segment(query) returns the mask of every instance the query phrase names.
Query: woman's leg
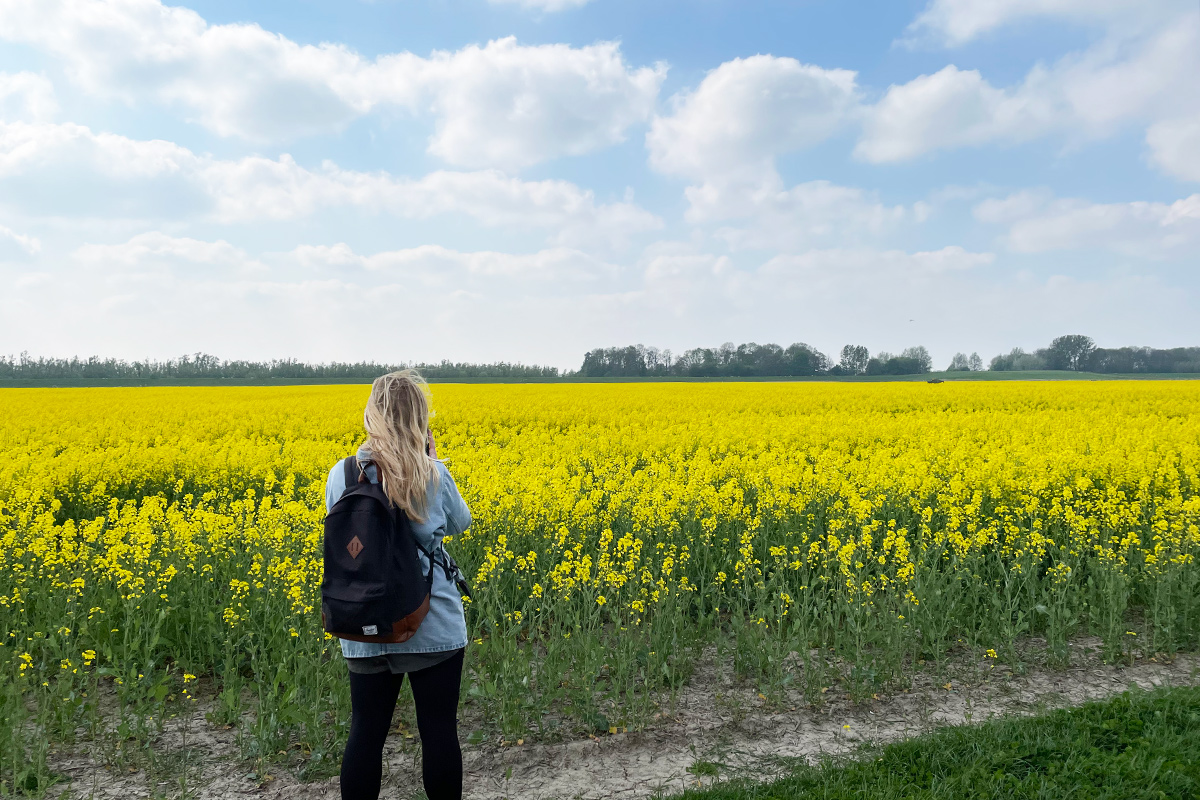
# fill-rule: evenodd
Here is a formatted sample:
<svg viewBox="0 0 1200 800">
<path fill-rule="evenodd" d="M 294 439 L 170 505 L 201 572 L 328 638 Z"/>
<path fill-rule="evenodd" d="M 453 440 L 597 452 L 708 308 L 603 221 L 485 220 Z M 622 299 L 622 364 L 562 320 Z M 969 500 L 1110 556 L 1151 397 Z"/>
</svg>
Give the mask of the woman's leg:
<svg viewBox="0 0 1200 800">
<path fill-rule="evenodd" d="M 382 767 L 382 754 L 403 677 L 387 671 L 373 674 L 350 673 L 352 712 L 350 733 L 343 760 L 340 779 L 342 800 L 377 800 L 380 790 Z"/>
<path fill-rule="evenodd" d="M 457 734 L 457 714 L 464 652 L 460 650 L 455 656 L 431 667 L 410 673 L 409 678 L 412 688 L 422 749 L 423 784 L 429 800 L 462 800 L 462 756 Z"/>
</svg>

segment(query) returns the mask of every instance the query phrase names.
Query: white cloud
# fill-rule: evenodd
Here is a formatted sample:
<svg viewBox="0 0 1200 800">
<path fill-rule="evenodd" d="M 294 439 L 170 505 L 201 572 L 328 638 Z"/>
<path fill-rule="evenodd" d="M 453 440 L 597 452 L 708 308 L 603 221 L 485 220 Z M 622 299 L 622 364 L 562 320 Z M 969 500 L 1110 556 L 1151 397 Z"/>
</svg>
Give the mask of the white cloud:
<svg viewBox="0 0 1200 800">
<path fill-rule="evenodd" d="M 1166 173 L 1189 181 L 1200 181 L 1200 113 L 1190 118 L 1164 120 L 1153 125 L 1147 131 L 1146 140 L 1150 150 L 1151 160 Z"/>
<path fill-rule="evenodd" d="M 483 278 L 499 278 L 532 281 L 555 281 L 559 280 L 588 281 L 615 274 L 618 268 L 578 250 L 567 248 L 552 248 L 528 254 L 516 254 L 492 251 L 463 252 L 435 245 L 430 245 L 360 256 L 345 242 L 330 246 L 301 245 L 286 256 L 309 268 L 342 270 L 358 269 L 395 276 L 409 275 L 422 279 L 429 284 L 450 282 L 436 279 L 461 274 Z"/>
<path fill-rule="evenodd" d="M 1200 193 L 1169 203 L 1140 201 L 1136 202 L 1099 204 L 1075 199 L 1056 199 L 1045 191 L 1026 191 L 1004 198 L 984 201 L 974 208 L 975 217 L 984 223 L 1007 225 L 1005 240 L 1009 248 L 1017 252 L 1034 253 L 1062 250 L 1108 249 L 1141 259 L 1168 258 L 1192 255 L 1200 245 Z"/>
<path fill-rule="evenodd" d="M 675 350 L 727 341 L 788 342 L 806 341 L 833 356 L 846 342 L 866 344 L 873 352 L 920 344 L 930 348 L 937 363 L 946 364 L 954 352 L 977 350 L 986 358 L 1017 345 L 1031 349 L 1044 345 L 1053 337 L 1072 330 L 1091 333 L 1108 346 L 1136 343 L 1172 347 L 1200 336 L 1200 322 L 1194 312 L 1196 293 L 1190 286 L 1167 283 L 1153 275 L 1098 269 L 1086 278 L 1012 273 L 1001 255 L 971 251 L 955 246 L 919 252 L 858 247 L 818 249 L 774 257 L 758 268 L 713 270 L 715 259 L 679 244 L 667 252 L 681 277 L 677 283 L 647 280 L 640 290 L 593 300 L 584 306 L 592 323 L 598 327 L 613 319 L 625 320 L 618 337 L 593 335 L 588 346 L 641 342 Z"/>
<path fill-rule="evenodd" d="M 1119 21 L 1125 24 L 1144 22 L 1161 17 L 1161 13 L 1189 8 L 1191 4 L 1178 0 L 1140 0 L 1134 3 L 1127 0 L 932 0 L 926 8 L 909 27 L 910 43 L 929 37 L 947 46 L 960 46 L 990 31 L 1018 21 L 1035 18 L 1057 18 L 1079 23 L 1108 24 Z"/>
<path fill-rule="evenodd" d="M 152 230 L 115 244 L 88 243 L 61 259 L 44 257 L 39 272 L 0 262 L 0 280 L 13 291 L 0 293 L 0 338 L 19 350 L 26 347 L 40 354 L 94 353 L 161 358 L 202 349 L 227 357 L 335 359 L 371 358 L 391 362 L 408 359 L 511 360 L 536 354 L 539 360 L 577 367 L 580 301 L 618 276 L 620 267 L 580 251 L 560 247 L 525 253 L 420 247 L 362 254 L 344 243 L 328 246 L 302 246 L 286 252 L 257 253 L 222 240 L 205 241 Z M 346 339 L 345 319 L 370 319 L 372 335 Z M 59 324 L 29 336 L 24 327 L 52 312 Z"/>
<path fill-rule="evenodd" d="M 885 208 L 867 192 L 814 180 L 787 188 L 776 170 L 776 157 L 822 142 L 856 117 L 859 95 L 854 72 L 803 64 L 794 59 L 760 55 L 729 61 L 710 71 L 696 89 L 682 92 L 672 98 L 670 114 L 656 117 L 646 138 L 650 165 L 659 172 L 691 178 L 693 183 L 684 190 L 689 203 L 686 220 L 696 225 L 745 220 L 742 226 L 721 228 L 716 235 L 738 249 L 780 247 L 791 249 L 838 241 L 838 237 L 879 232 L 905 216 L 904 208 Z"/>
<path fill-rule="evenodd" d="M 870 111 L 865 123 L 862 137 L 855 150 L 855 156 L 874 163 L 905 160 L 935 149 L 981 144 L 1000 137 L 1015 139 L 1033 138 L 1044 131 L 1047 119 L 1053 116 L 1052 110 L 991 87 L 976 70 L 961 70 L 951 64 L 936 73 L 919 77 L 906 84 L 891 87 L 886 94 Z"/>
<path fill-rule="evenodd" d="M 950 67 L 889 88 L 883 98 L 867 112 L 862 136 L 854 152 L 858 158 L 875 163 L 910 159 L 934 150 L 995 143 L 1012 144 L 1053 133 L 1074 141 L 1110 135 L 1122 125 L 1176 116 L 1180 99 L 1200 93 L 1200 20 L 1193 10 L 1150 27 L 1114 25 L 1104 37 L 1082 53 L 1068 55 L 1051 66 L 1036 65 L 1018 86 L 995 88 L 977 71 Z"/>
<path fill-rule="evenodd" d="M 814 249 L 761 262 L 706 252 L 695 243 L 664 242 L 647 247 L 635 270 L 596 265 L 572 253 L 466 253 L 432 247 L 360 254 L 345 244 L 248 255 L 272 266 L 266 275 L 222 269 L 227 250 L 214 241 L 211 248 L 166 237 L 144 250 L 176 250 L 214 259 L 214 266 L 185 261 L 179 269 L 162 269 L 154 253 L 121 269 L 101 270 L 72 258 L 59 261 L 43 253 L 35 269 L 0 262 L 0 281 L 12 291 L 0 293 L 0 336 L 14 352 L 25 348 L 39 354 L 169 357 L 202 349 L 229 358 L 373 359 L 392 362 L 405 359 L 524 360 L 574 368 L 587 348 L 639 342 L 676 350 L 728 341 L 807 342 L 832 354 L 848 341 L 891 351 L 922 343 L 944 364 L 954 352 L 977 350 L 986 357 L 1014 346 L 1036 347 L 1067 330 L 1085 331 L 1110 344 L 1176 345 L 1200 334 L 1194 289 L 1146 275 L 1099 271 L 1088 277 L 1012 275 L 998 257 L 953 246 L 917 252 L 859 247 Z M 543 280 L 535 261 L 578 260 L 600 280 Z M 348 339 L 344 334 L 347 318 L 369 319 L 385 335 Z M 37 323 L 51 316 L 59 322 L 48 328 Z"/>
<path fill-rule="evenodd" d="M 85 244 L 74 251 L 73 256 L 77 261 L 94 268 L 102 268 L 109 271 L 124 271 L 134 268 L 142 269 L 159 268 L 182 268 L 192 271 L 198 267 L 224 267 L 255 271 L 264 270 L 265 266 L 242 250 L 223 240 L 209 242 L 186 237 L 175 237 L 156 230 L 135 236 L 121 244 Z"/>
<path fill-rule="evenodd" d="M 973 208 L 973 216 L 979 221 L 991 224 L 1010 224 L 1018 220 L 1037 215 L 1054 200 L 1053 192 L 1048 189 L 1040 188 L 1022 190 L 1001 198 L 987 198 Z"/>
<path fill-rule="evenodd" d="M 966 326 L 934 333 L 939 309 L 945 306 L 979 306 L 979 295 L 971 288 L 993 279 L 994 254 L 971 252 L 957 246 L 918 252 L 862 247 L 815 248 L 792 254 L 779 254 L 757 264 L 704 252 L 694 244 L 664 242 L 648 248 L 642 262 L 644 285 L 611 299 L 610 315 L 646 321 L 610 344 L 638 341 L 675 348 L 711 346 L 725 340 L 788 343 L 802 340 L 833 353 L 849 340 L 897 349 L 910 344 L 962 348 L 956 337 Z M 920 327 L 908 323 L 913 316 L 922 321 Z M 657 335 L 645 333 L 647 326 L 659 329 Z M 944 344 L 948 335 L 954 344 Z"/>
<path fill-rule="evenodd" d="M 13 120 L 40 121 L 52 118 L 58 111 L 53 85 L 45 76 L 29 72 L 8 73 L 0 71 L 0 120 Z"/>
<path fill-rule="evenodd" d="M 257 156 L 233 160 L 217 159 L 162 140 L 140 141 L 71 124 L 0 123 L 0 181 L 19 187 L 60 187 L 63 192 L 50 192 L 48 213 L 59 213 L 65 203 L 75 204 L 78 214 L 153 218 L 193 216 L 228 223 L 302 218 L 327 208 L 348 207 L 420 220 L 442 214 L 462 214 L 490 227 L 511 227 L 522 230 L 550 229 L 552 241 L 559 244 L 598 243 L 621 245 L 632 235 L 662 227 L 662 220 L 630 202 L 598 203 L 592 193 L 563 180 L 524 181 L 493 170 L 470 172 L 437 171 L 418 179 L 340 169 L 330 161 L 317 170 L 306 168 L 285 154 L 276 160 Z M 37 195 L 31 192 L 22 197 L 23 211 L 36 212 Z"/>
<path fill-rule="evenodd" d="M 898 250 L 879 250 L 867 248 L 845 248 L 814 250 L 794 255 L 782 255 L 774 257 L 765 263 L 761 270 L 764 275 L 783 278 L 803 277 L 823 285 L 831 285 L 884 275 L 894 278 L 923 279 L 950 272 L 964 271 L 992 264 L 995 259 L 995 254 L 970 252 L 959 246 L 948 246 L 939 250 L 910 253 Z"/>
<path fill-rule="evenodd" d="M 581 7 L 587 4 L 591 0 L 489 0 L 490 3 L 497 5 L 517 5 L 525 9 L 547 12 L 556 12 Z"/>
<path fill-rule="evenodd" d="M 302 45 L 252 24 L 210 25 L 191 9 L 163 6 L 159 0 L 8 0 L 0 4 L 0 38 L 32 44 L 62 59 L 71 78 L 87 91 L 136 103 L 147 100 L 182 110 L 186 117 L 222 135 L 267 141 L 338 130 L 357 117 L 384 106 L 433 117 L 436 129 L 428 149 L 454 165 L 517 168 L 564 155 L 574 155 L 621 142 L 628 127 L 650 117 L 666 66 L 635 69 L 625 63 L 616 43 L 604 42 L 579 48 L 564 45 L 520 46 L 512 37 L 423 58 L 404 51 L 368 60 L 341 44 Z"/>
<path fill-rule="evenodd" d="M 624 131 L 651 116 L 666 66 L 631 70 L 623 61 L 617 43 L 601 43 L 577 49 L 558 44 L 524 48 L 511 38 L 489 42 L 485 47 L 470 46 L 453 53 L 435 53 L 423 70 L 431 90 L 430 104 L 438 124 L 428 150 L 451 164 L 475 167 L 486 166 L 524 167 L 559 155 L 579 155 L 624 141 Z"/>
<path fill-rule="evenodd" d="M 255 257 L 224 240 L 206 241 L 151 230 L 116 244 L 87 243 L 73 250 L 72 260 L 90 269 L 126 278 L 172 270 L 197 279 L 214 278 L 226 270 L 249 275 L 274 271 L 291 276 L 308 272 L 313 280 L 337 280 L 372 284 L 384 280 L 414 280 L 426 287 L 467 288 L 463 279 L 495 279 L 539 282 L 538 291 L 554 293 L 554 281 L 565 281 L 572 284 L 614 277 L 620 268 L 577 249 L 557 247 L 524 254 L 492 251 L 463 252 L 435 244 L 363 255 L 344 242 L 331 245 L 301 245 L 288 252 Z"/>
<path fill-rule="evenodd" d="M 867 247 L 815 248 L 795 253 L 774 255 L 753 269 L 738 268 L 729 257 L 706 252 L 692 244 L 679 242 L 662 242 L 648 247 L 641 262 L 647 292 L 663 299 L 684 300 L 706 303 L 719 302 L 740 295 L 745 302 L 767 306 L 773 303 L 773 293 L 800 290 L 807 293 L 852 292 L 864 286 L 925 284 L 940 276 L 965 273 L 995 263 L 995 254 L 986 252 L 972 252 L 954 244 L 937 250 L 912 252 Z"/>
<path fill-rule="evenodd" d="M 0 260 L 7 258 L 37 255 L 41 249 L 41 242 L 35 237 L 20 234 L 0 224 Z"/>
<path fill-rule="evenodd" d="M 904 224 L 922 221 L 922 207 L 886 206 L 872 192 L 822 181 L 809 181 L 786 189 L 777 177 L 759 186 L 718 186 L 712 183 L 687 188 L 686 192 L 691 204 L 686 218 L 695 224 L 735 221 L 739 224 L 720 227 L 715 235 L 734 249 L 777 249 L 789 251 L 883 236 Z"/>
<path fill-rule="evenodd" d="M 646 138 L 651 166 L 664 173 L 702 179 L 743 180 L 758 181 L 774 172 L 774 159 L 781 154 L 810 146 L 829 137 L 853 115 L 858 98 L 854 71 L 821 68 L 788 58 L 759 55 L 728 61 L 710 72 L 695 90 L 682 92 L 671 99 L 671 115 L 655 117 Z"/>
</svg>

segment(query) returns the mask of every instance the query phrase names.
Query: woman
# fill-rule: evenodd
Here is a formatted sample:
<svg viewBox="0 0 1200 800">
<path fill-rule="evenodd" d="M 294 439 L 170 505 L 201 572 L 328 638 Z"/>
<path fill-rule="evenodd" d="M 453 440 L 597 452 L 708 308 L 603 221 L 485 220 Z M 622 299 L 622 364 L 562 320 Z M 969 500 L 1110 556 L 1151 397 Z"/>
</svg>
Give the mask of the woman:
<svg viewBox="0 0 1200 800">
<path fill-rule="evenodd" d="M 342 800 L 376 800 L 380 790 L 383 748 L 404 676 L 409 675 L 422 745 L 423 784 L 429 800 L 460 800 L 462 793 L 462 757 L 457 735 L 457 708 L 467 635 L 461 595 L 456 586 L 457 568 L 442 547 L 443 536 L 457 536 L 469 526 L 472 518 L 446 466 L 436 458 L 436 446 L 429 428 L 429 389 L 420 375 L 407 369 L 375 379 L 364 416 L 367 438 L 356 454 L 372 483 L 380 482 L 392 503 L 407 514 L 417 539 L 437 562 L 428 613 L 413 636 L 399 645 L 340 641 L 349 669 L 352 708 L 351 729 L 341 769 Z M 347 488 L 341 462 L 332 467 L 326 482 L 327 512 Z"/>
</svg>

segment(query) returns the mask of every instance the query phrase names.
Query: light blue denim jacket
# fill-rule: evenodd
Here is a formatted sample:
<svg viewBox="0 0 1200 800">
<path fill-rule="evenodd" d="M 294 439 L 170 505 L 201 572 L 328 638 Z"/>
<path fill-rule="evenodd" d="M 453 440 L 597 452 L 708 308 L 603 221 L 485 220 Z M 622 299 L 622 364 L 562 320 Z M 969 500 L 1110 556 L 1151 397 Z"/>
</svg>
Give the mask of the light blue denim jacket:
<svg viewBox="0 0 1200 800">
<path fill-rule="evenodd" d="M 464 648 L 468 642 L 462 598 L 457 587 L 440 566 L 435 566 L 429 611 L 412 638 L 402 643 L 370 643 L 341 640 L 342 655 L 348 658 L 368 657 L 392 653 L 436 653 Z M 418 542 L 437 557 L 444 536 L 458 536 L 471 525 L 471 514 L 446 466 L 440 460 L 437 465 L 439 479 L 437 487 L 431 485 L 424 522 L 410 522 Z M 330 471 L 326 484 L 326 506 L 327 512 L 341 496 L 346 487 L 342 463 L 338 461 Z M 367 467 L 367 476 L 373 483 L 378 481 L 375 466 Z M 370 459 L 368 451 L 360 447 L 357 456 L 360 462 Z M 428 569 L 428 560 L 418 553 L 423 569 Z"/>
</svg>

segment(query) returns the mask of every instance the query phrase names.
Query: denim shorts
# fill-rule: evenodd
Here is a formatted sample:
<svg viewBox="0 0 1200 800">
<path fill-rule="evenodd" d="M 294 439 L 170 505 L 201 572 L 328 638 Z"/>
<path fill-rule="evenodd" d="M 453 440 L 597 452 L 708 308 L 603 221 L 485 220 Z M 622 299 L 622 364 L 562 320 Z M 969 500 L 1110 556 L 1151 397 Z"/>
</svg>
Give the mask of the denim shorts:
<svg viewBox="0 0 1200 800">
<path fill-rule="evenodd" d="M 349 671 L 359 674 L 372 674 L 388 672 L 399 674 L 414 672 L 436 665 L 453 657 L 463 651 L 463 647 L 458 649 L 427 653 L 394 653 L 364 657 L 354 657 L 346 658 Z"/>
</svg>

